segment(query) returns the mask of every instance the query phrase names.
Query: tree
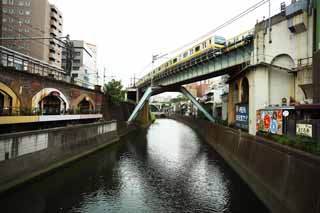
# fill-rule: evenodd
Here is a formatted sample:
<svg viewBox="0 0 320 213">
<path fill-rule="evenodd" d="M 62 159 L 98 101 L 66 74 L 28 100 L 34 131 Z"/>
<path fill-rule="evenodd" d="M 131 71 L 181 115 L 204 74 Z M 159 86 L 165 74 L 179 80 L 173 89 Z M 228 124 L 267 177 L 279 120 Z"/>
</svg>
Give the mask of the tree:
<svg viewBox="0 0 320 213">
<path fill-rule="evenodd" d="M 169 101 L 172 103 L 176 103 L 184 101 L 187 101 L 188 100 L 185 96 L 181 95 L 179 95 L 175 98 L 173 98 Z"/>
<path fill-rule="evenodd" d="M 123 101 L 125 96 L 125 91 L 123 90 L 123 86 L 121 82 L 114 79 L 108 82 L 108 83 L 104 85 L 104 90 L 105 94 L 109 95 L 112 103 L 117 103 Z"/>
</svg>

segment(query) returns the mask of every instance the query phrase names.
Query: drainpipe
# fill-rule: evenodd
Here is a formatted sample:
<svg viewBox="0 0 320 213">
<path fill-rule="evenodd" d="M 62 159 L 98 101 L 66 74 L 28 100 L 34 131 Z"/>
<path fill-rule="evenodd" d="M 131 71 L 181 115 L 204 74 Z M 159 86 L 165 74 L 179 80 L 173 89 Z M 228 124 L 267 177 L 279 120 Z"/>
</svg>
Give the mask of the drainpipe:
<svg viewBox="0 0 320 213">
<path fill-rule="evenodd" d="M 320 60 L 319 62 L 320 58 L 320 0 L 314 0 L 315 15 L 314 22 L 315 20 L 314 29 L 314 33 L 315 39 L 314 38 L 315 46 L 314 44 L 313 64 L 313 103 L 315 104 L 320 103 Z"/>
<path fill-rule="evenodd" d="M 315 38 L 316 43 L 315 50 L 316 52 L 319 51 L 320 47 L 320 0 L 314 0 L 314 5 L 315 3 L 314 7 L 316 10 L 316 15 L 315 20 L 316 24 L 314 25 L 315 27 L 315 32 L 316 40 Z"/>
</svg>

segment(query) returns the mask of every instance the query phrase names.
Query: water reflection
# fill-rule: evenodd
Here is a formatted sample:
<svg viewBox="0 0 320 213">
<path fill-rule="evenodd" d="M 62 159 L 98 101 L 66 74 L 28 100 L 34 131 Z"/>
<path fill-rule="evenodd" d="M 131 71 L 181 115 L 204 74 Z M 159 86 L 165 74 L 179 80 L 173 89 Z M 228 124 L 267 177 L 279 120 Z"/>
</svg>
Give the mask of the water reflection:
<svg viewBox="0 0 320 213">
<path fill-rule="evenodd" d="M 116 212 L 268 212 L 265 208 L 247 187 L 212 149 L 202 142 L 192 129 L 175 121 L 165 119 L 159 120 L 149 128 L 148 132 L 136 132 L 121 142 L 76 163 L 69 167 L 47 177 L 36 183 L 28 185 L 17 192 L 11 194 L 4 198 L 0 199 L 1 212 Z"/>
</svg>

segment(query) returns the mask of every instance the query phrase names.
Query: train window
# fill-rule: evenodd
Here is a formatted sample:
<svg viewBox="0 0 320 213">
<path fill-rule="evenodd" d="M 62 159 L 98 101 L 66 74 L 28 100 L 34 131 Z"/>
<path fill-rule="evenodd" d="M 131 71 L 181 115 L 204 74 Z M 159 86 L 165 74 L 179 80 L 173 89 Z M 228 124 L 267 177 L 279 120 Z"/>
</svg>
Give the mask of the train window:
<svg viewBox="0 0 320 213">
<path fill-rule="evenodd" d="M 188 52 L 186 52 L 183 54 L 183 58 L 186 58 L 188 56 Z"/>
<path fill-rule="evenodd" d="M 203 44 L 203 48 L 206 48 L 207 47 L 207 43 L 205 41 Z"/>
<path fill-rule="evenodd" d="M 195 52 L 199 51 L 200 50 L 200 46 L 196 46 L 198 47 L 195 47 Z"/>
</svg>

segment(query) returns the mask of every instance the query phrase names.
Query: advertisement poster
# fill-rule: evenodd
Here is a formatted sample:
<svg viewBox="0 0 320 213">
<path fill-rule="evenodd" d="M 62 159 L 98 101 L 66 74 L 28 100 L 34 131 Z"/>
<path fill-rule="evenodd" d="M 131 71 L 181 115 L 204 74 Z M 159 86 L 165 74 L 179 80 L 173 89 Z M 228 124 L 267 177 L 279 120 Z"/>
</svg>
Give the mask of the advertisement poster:
<svg viewBox="0 0 320 213">
<path fill-rule="evenodd" d="M 275 134 L 282 135 L 283 133 L 283 125 L 282 127 L 283 121 L 283 114 L 282 116 L 283 110 L 278 109 L 280 110 L 258 110 L 256 115 L 257 119 L 256 127 L 257 131 L 268 132 Z"/>
<path fill-rule="evenodd" d="M 240 104 L 236 106 L 236 127 L 246 130 L 248 130 L 248 117 L 249 119 L 248 112 L 249 114 L 248 108 L 248 104 Z"/>
</svg>

